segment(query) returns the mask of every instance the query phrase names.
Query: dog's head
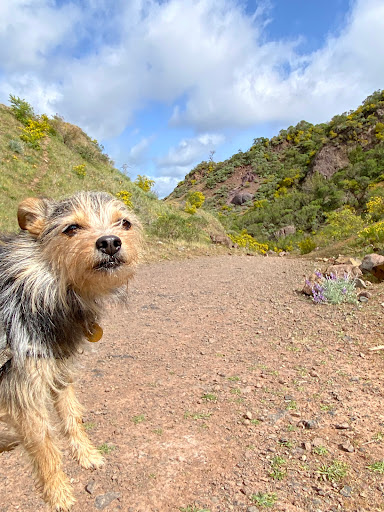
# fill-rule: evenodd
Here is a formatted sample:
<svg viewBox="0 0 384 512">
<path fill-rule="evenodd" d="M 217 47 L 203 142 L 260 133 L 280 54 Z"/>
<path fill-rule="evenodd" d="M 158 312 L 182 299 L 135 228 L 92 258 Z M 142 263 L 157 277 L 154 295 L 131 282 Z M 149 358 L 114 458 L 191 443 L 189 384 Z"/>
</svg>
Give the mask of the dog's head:
<svg viewBox="0 0 384 512">
<path fill-rule="evenodd" d="M 82 192 L 72 197 L 58 201 L 38 198 L 27 198 L 18 207 L 18 219 L 21 229 L 26 231 L 34 238 L 41 257 L 47 262 L 61 281 L 62 286 L 70 286 L 83 296 L 99 296 L 108 294 L 126 284 L 133 274 L 139 255 L 141 236 L 140 224 L 134 214 L 123 203 L 107 193 L 97 192 Z"/>
</svg>

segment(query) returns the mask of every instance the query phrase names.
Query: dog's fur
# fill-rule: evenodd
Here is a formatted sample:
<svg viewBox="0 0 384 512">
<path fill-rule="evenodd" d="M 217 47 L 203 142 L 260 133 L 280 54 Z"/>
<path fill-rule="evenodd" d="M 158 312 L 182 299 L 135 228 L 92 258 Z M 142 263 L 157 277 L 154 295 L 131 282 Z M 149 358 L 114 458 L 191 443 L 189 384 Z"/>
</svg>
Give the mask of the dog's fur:
<svg viewBox="0 0 384 512">
<path fill-rule="evenodd" d="M 60 201 L 32 198 L 24 200 L 18 207 L 18 220 L 22 231 L 17 235 L 0 237 L 0 352 L 6 350 L 11 358 L 0 370 L 0 419 L 6 422 L 9 430 L 0 436 L 0 451 L 9 450 L 22 443 L 32 463 L 35 478 L 45 500 L 55 511 L 68 511 L 75 501 L 67 478 L 61 468 L 61 454 L 55 438 L 55 429 L 58 423 L 69 444 L 73 455 L 84 468 L 96 468 L 102 465 L 103 459 L 99 451 L 91 445 L 82 426 L 82 409 L 75 396 L 73 387 L 75 358 L 86 336 L 92 336 L 100 316 L 103 300 L 122 296 L 134 272 L 140 245 L 140 225 L 131 211 L 121 202 L 106 193 L 85 192 Z"/>
</svg>

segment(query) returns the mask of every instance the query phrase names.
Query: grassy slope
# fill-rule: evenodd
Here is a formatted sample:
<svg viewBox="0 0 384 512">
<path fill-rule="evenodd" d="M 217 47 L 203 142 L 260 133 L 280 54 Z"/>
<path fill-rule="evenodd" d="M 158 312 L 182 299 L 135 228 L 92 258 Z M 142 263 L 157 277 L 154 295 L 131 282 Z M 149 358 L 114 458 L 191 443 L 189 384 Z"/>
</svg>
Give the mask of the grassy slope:
<svg viewBox="0 0 384 512">
<path fill-rule="evenodd" d="M 42 143 L 42 148 L 38 150 L 33 149 L 22 143 L 24 150 L 22 154 L 11 150 L 10 141 L 19 141 L 22 124 L 17 121 L 7 107 L 0 105 L 0 117 L 1 121 L 0 136 L 0 149 L 1 155 L 0 168 L 1 172 L 0 191 L 0 225 L 2 230 L 15 230 L 17 226 L 15 214 L 18 202 L 27 196 L 45 196 L 56 198 L 72 194 L 80 190 L 106 190 L 114 194 L 123 189 L 134 189 L 128 178 L 108 164 L 97 162 L 87 162 L 78 154 L 62 142 L 58 136 L 47 137 Z M 73 171 L 73 167 L 84 163 L 86 164 L 86 177 L 80 177 Z"/>
<path fill-rule="evenodd" d="M 16 212 L 18 203 L 23 199 L 30 196 L 43 196 L 55 198 L 67 196 L 81 190 L 103 190 L 115 195 L 124 189 L 132 194 L 132 203 L 144 226 L 147 235 L 149 255 L 162 253 L 163 257 L 173 256 L 175 252 L 184 255 L 211 250 L 210 233 L 224 233 L 223 228 L 213 216 L 203 212 L 194 215 L 193 220 L 197 227 L 194 237 L 190 237 L 187 231 L 191 216 L 177 208 L 157 199 L 153 194 L 144 192 L 127 177 L 113 167 L 108 158 L 99 151 L 95 151 L 95 144 L 80 129 L 56 119 L 57 134 L 45 138 L 42 142 L 40 150 L 36 150 L 21 142 L 20 136 L 23 126 L 14 116 L 10 108 L 0 104 L 0 230 L 4 232 L 17 230 Z M 168 227 L 166 220 L 173 216 L 182 226 L 182 230 L 173 235 L 171 221 Z M 159 218 L 165 218 L 166 229 L 162 231 L 161 236 L 157 236 L 156 228 Z M 93 157 L 84 159 L 79 152 L 77 142 L 89 152 L 93 151 Z M 79 176 L 72 168 L 85 163 L 85 176 Z M 64 143 L 66 130 L 75 131 L 74 140 Z"/>
</svg>

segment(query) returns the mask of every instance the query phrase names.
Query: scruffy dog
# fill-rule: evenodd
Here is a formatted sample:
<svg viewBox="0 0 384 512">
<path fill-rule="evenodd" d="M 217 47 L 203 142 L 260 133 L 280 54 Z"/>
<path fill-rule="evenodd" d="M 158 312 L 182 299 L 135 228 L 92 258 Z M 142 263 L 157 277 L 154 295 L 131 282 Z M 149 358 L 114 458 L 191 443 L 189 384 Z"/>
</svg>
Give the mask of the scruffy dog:
<svg viewBox="0 0 384 512">
<path fill-rule="evenodd" d="M 0 237 L 0 419 L 8 424 L 9 430 L 0 440 L 0 451 L 10 450 L 18 444 L 22 444 L 32 463 L 36 480 L 45 501 L 56 511 L 68 511 L 75 501 L 67 478 L 61 468 L 61 454 L 55 439 L 55 428 L 59 422 L 62 432 L 68 441 L 73 455 L 83 468 L 97 468 L 103 464 L 103 459 L 98 450 L 91 445 L 82 426 L 82 409 L 74 394 L 74 362 L 83 340 L 97 341 L 102 332 L 98 323 L 103 301 L 114 296 L 122 296 L 128 282 L 133 276 L 140 244 L 140 226 L 136 218 L 120 201 L 105 193 L 89 192 L 59 201 L 32 198 L 24 200 L 18 207 L 18 219 L 22 232 L 17 235 Z"/>
</svg>

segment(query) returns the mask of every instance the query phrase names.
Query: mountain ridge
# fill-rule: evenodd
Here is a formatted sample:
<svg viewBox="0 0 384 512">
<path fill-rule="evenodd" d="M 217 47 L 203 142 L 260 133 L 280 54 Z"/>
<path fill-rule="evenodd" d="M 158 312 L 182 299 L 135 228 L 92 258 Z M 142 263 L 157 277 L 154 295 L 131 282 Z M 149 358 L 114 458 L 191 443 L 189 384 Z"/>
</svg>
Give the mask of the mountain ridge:
<svg viewBox="0 0 384 512">
<path fill-rule="evenodd" d="M 287 226 L 295 226 L 295 233 L 289 240 L 297 244 L 305 238 L 319 232 L 327 224 L 329 213 L 348 208 L 367 222 L 369 211 L 369 203 L 374 197 L 384 201 L 384 91 L 379 90 L 373 93 L 355 110 L 336 115 L 327 123 L 313 124 L 303 121 L 280 132 L 270 139 L 262 137 L 256 138 L 248 151 L 239 152 L 223 162 L 214 162 L 212 158 L 199 164 L 186 175 L 167 199 L 183 202 L 194 190 L 203 193 L 206 199 L 204 207 L 217 213 L 222 223 L 230 233 L 237 234 L 244 230 L 261 242 L 275 239 L 281 249 L 287 249 L 287 244 L 273 236 L 278 230 Z"/>
</svg>

